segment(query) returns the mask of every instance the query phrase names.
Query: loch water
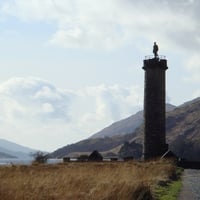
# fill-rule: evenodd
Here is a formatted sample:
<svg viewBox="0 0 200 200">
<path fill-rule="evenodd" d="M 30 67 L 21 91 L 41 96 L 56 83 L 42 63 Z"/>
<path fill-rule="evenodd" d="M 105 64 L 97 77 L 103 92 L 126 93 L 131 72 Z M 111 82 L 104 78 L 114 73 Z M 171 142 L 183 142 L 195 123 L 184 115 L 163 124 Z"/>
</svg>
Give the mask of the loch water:
<svg viewBox="0 0 200 200">
<path fill-rule="evenodd" d="M 0 166 L 7 165 L 30 165 L 33 161 L 33 159 L 31 158 L 29 159 L 0 159 Z M 47 162 L 47 164 L 54 164 L 63 162 L 63 160 L 61 159 L 48 159 Z"/>
</svg>

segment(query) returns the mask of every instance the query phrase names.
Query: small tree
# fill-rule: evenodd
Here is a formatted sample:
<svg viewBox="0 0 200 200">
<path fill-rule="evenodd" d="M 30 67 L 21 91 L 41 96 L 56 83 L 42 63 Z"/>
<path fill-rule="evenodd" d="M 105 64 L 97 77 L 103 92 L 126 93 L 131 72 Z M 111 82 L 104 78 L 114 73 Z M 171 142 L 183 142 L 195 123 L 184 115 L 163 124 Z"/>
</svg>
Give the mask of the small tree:
<svg viewBox="0 0 200 200">
<path fill-rule="evenodd" d="M 34 161 L 32 162 L 37 163 L 42 163 L 42 164 L 46 163 L 48 158 L 47 156 L 48 155 L 43 152 L 39 151 L 36 152 L 31 155 L 34 157 Z"/>
</svg>

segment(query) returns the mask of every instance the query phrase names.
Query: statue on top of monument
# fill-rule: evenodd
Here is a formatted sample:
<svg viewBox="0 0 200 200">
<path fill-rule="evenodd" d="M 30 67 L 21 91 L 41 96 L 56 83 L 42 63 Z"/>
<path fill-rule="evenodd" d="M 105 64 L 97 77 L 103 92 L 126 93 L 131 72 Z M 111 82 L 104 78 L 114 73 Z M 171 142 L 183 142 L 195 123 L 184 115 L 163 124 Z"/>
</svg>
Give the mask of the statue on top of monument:
<svg viewBox="0 0 200 200">
<path fill-rule="evenodd" d="M 157 58 L 158 56 L 158 51 L 159 49 L 157 44 L 155 43 L 157 42 L 154 42 L 153 49 L 154 57 Z"/>
</svg>

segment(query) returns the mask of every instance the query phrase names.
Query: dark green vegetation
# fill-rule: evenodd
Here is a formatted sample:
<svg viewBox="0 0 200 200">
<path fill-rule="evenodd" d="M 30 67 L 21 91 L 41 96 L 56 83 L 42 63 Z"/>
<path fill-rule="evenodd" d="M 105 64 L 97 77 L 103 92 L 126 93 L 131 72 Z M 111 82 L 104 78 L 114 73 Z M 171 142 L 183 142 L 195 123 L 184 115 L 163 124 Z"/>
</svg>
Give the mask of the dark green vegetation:
<svg viewBox="0 0 200 200">
<path fill-rule="evenodd" d="M 171 177 L 171 181 L 167 182 L 162 182 L 156 187 L 155 192 L 155 198 L 159 200 L 177 200 L 179 194 L 182 186 L 181 175 L 183 171 L 183 169 L 181 168 L 177 168 L 176 172 L 174 177 Z"/>
<path fill-rule="evenodd" d="M 156 190 L 156 198 L 159 200 L 177 200 L 177 198 L 179 194 L 180 190 L 182 186 L 181 180 L 177 180 L 179 181 L 176 181 L 169 183 L 165 186 L 158 186 L 158 188 Z"/>
<path fill-rule="evenodd" d="M 143 127 L 142 123 L 135 129 L 135 124 L 138 124 L 138 121 L 141 117 L 141 112 L 138 113 L 140 114 L 136 113 L 137 117 L 132 116 L 128 118 L 115 123 L 108 127 L 102 130 L 101 135 L 99 131 L 98 136 L 101 138 L 97 138 L 97 133 L 93 139 L 93 137 L 61 148 L 57 150 L 50 155 L 53 157 L 61 157 L 69 155 L 77 155 L 90 153 L 95 149 L 99 151 L 105 155 L 118 155 L 119 152 L 126 156 L 133 155 L 132 151 L 136 152 L 135 155 L 141 155 L 141 146 L 143 142 Z M 171 106 L 171 111 L 167 112 L 166 121 L 166 127 L 167 141 L 169 145 L 171 150 L 181 157 L 191 160 L 200 161 L 200 156 L 199 158 L 200 150 L 200 97 L 175 108 Z M 111 137 L 100 137 L 102 136 L 109 135 L 111 132 Z M 134 124 L 132 128 L 133 131 L 131 131 L 131 124 Z M 137 122 L 137 123 L 134 122 L 134 118 Z M 124 143 L 127 146 L 123 147 Z"/>
</svg>

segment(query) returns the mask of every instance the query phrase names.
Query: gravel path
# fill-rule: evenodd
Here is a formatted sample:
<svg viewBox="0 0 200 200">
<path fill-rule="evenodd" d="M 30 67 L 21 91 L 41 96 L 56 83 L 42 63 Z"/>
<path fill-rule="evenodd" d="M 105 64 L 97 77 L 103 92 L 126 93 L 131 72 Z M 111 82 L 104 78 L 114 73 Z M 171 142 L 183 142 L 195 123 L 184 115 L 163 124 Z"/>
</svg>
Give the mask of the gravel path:
<svg viewBox="0 0 200 200">
<path fill-rule="evenodd" d="M 183 174 L 182 179 L 183 186 L 180 193 L 178 200 L 200 200 L 200 170 L 185 169 Z"/>
</svg>

